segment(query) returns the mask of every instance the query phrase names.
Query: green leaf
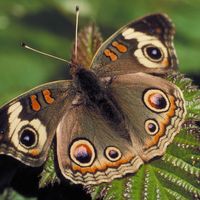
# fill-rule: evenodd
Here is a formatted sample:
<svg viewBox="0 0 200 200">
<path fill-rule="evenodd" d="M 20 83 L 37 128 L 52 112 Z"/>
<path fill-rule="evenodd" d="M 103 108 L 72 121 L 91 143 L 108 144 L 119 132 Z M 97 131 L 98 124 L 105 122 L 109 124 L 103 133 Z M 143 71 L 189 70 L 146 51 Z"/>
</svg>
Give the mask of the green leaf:
<svg viewBox="0 0 200 200">
<path fill-rule="evenodd" d="M 36 198 L 30 198 L 24 197 L 16 192 L 10 188 L 8 188 L 8 190 L 7 188 L 1 196 L 0 194 L 0 200 L 36 200 Z"/>
<path fill-rule="evenodd" d="M 45 163 L 43 170 L 41 174 L 41 178 L 39 184 L 39 188 L 43 188 L 47 186 L 49 184 L 53 185 L 53 184 L 57 182 L 60 183 L 60 179 L 57 177 L 54 164 L 54 145 L 52 145 L 50 149 L 47 161 Z"/>
</svg>

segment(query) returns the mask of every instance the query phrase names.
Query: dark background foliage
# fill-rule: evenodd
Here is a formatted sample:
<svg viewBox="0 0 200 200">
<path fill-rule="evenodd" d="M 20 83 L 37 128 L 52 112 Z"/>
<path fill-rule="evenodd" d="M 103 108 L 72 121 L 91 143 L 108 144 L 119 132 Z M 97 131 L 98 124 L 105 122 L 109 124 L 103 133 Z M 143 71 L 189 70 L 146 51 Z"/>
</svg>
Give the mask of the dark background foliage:
<svg viewBox="0 0 200 200">
<path fill-rule="evenodd" d="M 25 41 L 30 45 L 34 47 L 68 59 L 70 59 L 75 28 L 75 5 L 80 5 L 80 28 L 94 21 L 100 29 L 104 38 L 106 38 L 123 25 L 132 20 L 147 14 L 154 12 L 165 12 L 171 17 L 176 26 L 177 33 L 175 39 L 175 45 L 180 62 L 180 71 L 193 78 L 198 84 L 200 77 L 200 58 L 199 54 L 200 46 L 200 2 L 196 0 L 128 0 L 124 1 L 108 0 L 47 0 L 22 0 L 14 1 L 0 0 L 0 103 L 2 104 L 19 94 L 33 87 L 46 82 L 61 79 L 65 79 L 69 77 L 69 72 L 64 63 L 26 51 L 20 47 L 20 42 Z M 38 192 L 37 186 L 38 178 L 41 168 L 34 169 L 27 168 L 11 158 L 0 156 L 0 191 L 3 192 L 4 187 L 9 185 L 21 193 L 30 196 L 37 196 Z M 61 200 L 65 196 L 69 196 L 69 189 L 66 191 L 66 182 L 61 185 L 56 185 L 40 191 L 40 199 L 54 199 L 60 195 Z M 67 186 L 74 195 L 74 199 L 83 198 L 83 193 L 78 186 L 75 187 Z"/>
</svg>

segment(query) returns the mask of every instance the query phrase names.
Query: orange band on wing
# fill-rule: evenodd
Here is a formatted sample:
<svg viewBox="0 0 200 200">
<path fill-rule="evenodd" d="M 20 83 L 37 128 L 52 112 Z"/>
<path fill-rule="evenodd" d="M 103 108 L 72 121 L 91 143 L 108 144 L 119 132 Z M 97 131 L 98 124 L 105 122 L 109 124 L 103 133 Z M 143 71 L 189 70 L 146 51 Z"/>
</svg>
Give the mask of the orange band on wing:
<svg viewBox="0 0 200 200">
<path fill-rule="evenodd" d="M 115 53 L 108 49 L 105 49 L 104 52 L 105 56 L 109 57 L 112 61 L 116 61 L 118 57 L 117 56 Z"/>
<path fill-rule="evenodd" d="M 72 170 L 74 171 L 78 171 L 82 173 L 82 174 L 89 173 L 96 173 L 98 171 L 103 171 L 107 169 L 108 168 L 117 168 L 121 165 L 127 163 L 128 163 L 132 160 L 134 156 L 130 155 L 129 156 L 123 157 L 119 160 L 115 162 L 111 162 L 107 161 L 102 162 L 101 165 L 94 165 L 90 167 L 81 167 L 75 164 L 73 165 Z"/>
<path fill-rule="evenodd" d="M 114 41 L 113 43 L 112 41 L 112 46 L 114 46 L 119 52 L 123 53 L 127 52 L 128 49 L 127 48 L 125 45 L 121 44 L 116 41 Z"/>
<path fill-rule="evenodd" d="M 145 142 L 146 146 L 145 144 L 145 149 L 147 149 L 152 146 L 156 145 L 161 136 L 165 134 L 165 129 L 168 124 L 169 124 L 170 120 L 171 117 L 175 115 L 176 106 L 175 105 L 175 98 L 173 96 L 169 96 L 170 105 L 171 105 L 167 113 L 166 112 L 166 117 L 161 121 L 157 122 L 159 123 L 159 128 L 160 128 L 158 133 L 150 139 L 149 139 Z"/>
<path fill-rule="evenodd" d="M 50 90 L 47 89 L 42 91 L 44 98 L 46 102 L 46 103 L 51 104 L 53 103 L 55 99 L 50 96 L 52 95 Z"/>
<path fill-rule="evenodd" d="M 37 96 L 35 95 L 31 95 L 30 100 L 31 98 L 31 105 L 33 110 L 35 111 L 39 111 L 41 108 L 41 107 L 37 99 Z"/>
</svg>

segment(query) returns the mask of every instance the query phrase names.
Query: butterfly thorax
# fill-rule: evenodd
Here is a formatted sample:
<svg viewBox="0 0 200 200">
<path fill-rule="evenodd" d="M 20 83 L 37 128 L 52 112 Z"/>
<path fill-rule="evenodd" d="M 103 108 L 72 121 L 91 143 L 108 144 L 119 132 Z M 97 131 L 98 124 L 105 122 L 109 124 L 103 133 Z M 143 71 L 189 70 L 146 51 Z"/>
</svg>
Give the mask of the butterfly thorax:
<svg viewBox="0 0 200 200">
<path fill-rule="evenodd" d="M 78 69 L 76 74 L 75 77 L 75 86 L 77 87 L 77 91 L 85 98 L 87 106 L 88 105 L 97 106 L 99 110 L 105 119 L 115 124 L 121 124 L 123 121 L 123 116 L 114 100 L 109 94 L 109 90 L 107 89 L 108 85 L 106 85 L 101 81 L 99 79 L 92 71 L 87 70 L 83 68 L 79 68 L 81 69 Z"/>
</svg>

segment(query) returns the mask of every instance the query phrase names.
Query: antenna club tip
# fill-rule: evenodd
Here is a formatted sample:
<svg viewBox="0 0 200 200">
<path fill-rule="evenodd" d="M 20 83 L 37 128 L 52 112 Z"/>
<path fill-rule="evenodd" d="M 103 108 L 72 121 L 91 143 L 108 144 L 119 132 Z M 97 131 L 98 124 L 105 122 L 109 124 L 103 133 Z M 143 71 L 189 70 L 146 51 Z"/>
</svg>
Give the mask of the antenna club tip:
<svg viewBox="0 0 200 200">
<path fill-rule="evenodd" d="M 76 6 L 76 12 L 80 11 L 79 10 L 79 6 L 77 4 Z"/>
<path fill-rule="evenodd" d="M 24 47 L 26 46 L 26 43 L 22 42 L 21 41 L 21 46 Z"/>
</svg>

